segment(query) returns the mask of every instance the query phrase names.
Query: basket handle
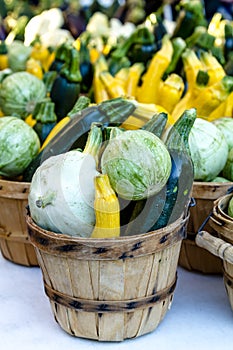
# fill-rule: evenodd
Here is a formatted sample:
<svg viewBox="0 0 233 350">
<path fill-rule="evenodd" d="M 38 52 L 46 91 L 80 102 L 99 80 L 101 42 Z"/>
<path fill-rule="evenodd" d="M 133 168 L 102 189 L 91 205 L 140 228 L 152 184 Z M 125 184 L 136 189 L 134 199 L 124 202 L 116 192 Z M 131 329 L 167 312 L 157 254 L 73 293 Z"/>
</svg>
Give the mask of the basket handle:
<svg viewBox="0 0 233 350">
<path fill-rule="evenodd" d="M 228 243 L 221 239 L 213 236 L 206 231 L 201 231 L 196 235 L 195 240 L 196 244 L 200 247 L 205 249 L 211 253 L 219 257 L 224 260 L 225 260 L 229 263 L 233 264 L 233 246 L 229 243 Z"/>
</svg>

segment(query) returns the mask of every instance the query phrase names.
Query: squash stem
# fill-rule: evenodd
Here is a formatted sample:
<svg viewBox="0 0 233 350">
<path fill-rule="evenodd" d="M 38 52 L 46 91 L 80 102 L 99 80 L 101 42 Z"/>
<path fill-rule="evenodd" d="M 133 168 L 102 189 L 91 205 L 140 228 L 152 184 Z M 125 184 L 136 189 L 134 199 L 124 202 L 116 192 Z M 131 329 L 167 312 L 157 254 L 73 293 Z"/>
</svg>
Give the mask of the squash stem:
<svg viewBox="0 0 233 350">
<path fill-rule="evenodd" d="M 93 122 L 91 126 L 90 132 L 89 132 L 85 147 L 83 151 L 83 153 L 90 154 L 94 157 L 96 161 L 96 165 L 98 166 L 98 158 L 100 150 L 102 143 L 102 124 L 95 122 Z"/>
<path fill-rule="evenodd" d="M 50 192 L 48 193 L 44 196 L 42 198 L 42 196 L 37 199 L 39 200 L 36 200 L 36 206 L 39 208 L 44 208 L 48 205 L 51 205 L 52 204 L 54 199 L 55 199 L 55 194 L 54 192 Z"/>
</svg>

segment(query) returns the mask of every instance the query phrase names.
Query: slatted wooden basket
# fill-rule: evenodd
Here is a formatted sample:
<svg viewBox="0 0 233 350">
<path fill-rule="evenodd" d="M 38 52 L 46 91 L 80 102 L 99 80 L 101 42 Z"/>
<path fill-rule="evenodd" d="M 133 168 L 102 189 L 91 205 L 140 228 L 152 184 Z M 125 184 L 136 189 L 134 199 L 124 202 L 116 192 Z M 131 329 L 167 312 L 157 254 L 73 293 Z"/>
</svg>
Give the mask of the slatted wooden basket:
<svg viewBox="0 0 233 350">
<path fill-rule="evenodd" d="M 205 249 L 212 254 L 222 259 L 223 263 L 223 270 L 224 282 L 227 293 L 232 310 L 233 310 L 233 218 L 227 215 L 226 209 L 227 209 L 229 201 L 232 198 L 233 194 L 229 194 L 221 197 L 215 201 L 212 215 L 210 219 L 210 225 L 215 232 L 216 236 L 211 235 L 208 231 L 201 231 L 196 237 L 196 241 L 197 245 Z"/>
<path fill-rule="evenodd" d="M 26 210 L 29 188 L 29 183 L 5 180 L 0 178 L 0 247 L 3 257 L 15 263 L 26 266 L 38 266 L 37 258 L 34 247 L 29 240 L 26 222 Z"/>
<path fill-rule="evenodd" d="M 179 260 L 179 265 L 191 271 L 196 271 L 208 274 L 222 274 L 222 260 L 196 244 L 195 239 L 198 230 L 208 217 L 213 208 L 214 202 L 216 200 L 227 193 L 228 189 L 233 186 L 233 182 L 222 183 L 216 182 L 199 182 L 195 181 L 193 185 L 192 196 L 195 200 L 196 205 L 190 208 L 190 216 L 187 228 L 187 237 L 183 240 Z M 214 235 L 216 234 L 210 225 L 209 221 L 207 221 L 204 227 L 205 230 Z"/>
<path fill-rule="evenodd" d="M 43 277 L 45 292 L 49 299 L 55 319 L 66 332 L 74 336 L 102 341 L 121 341 L 125 339 L 137 337 L 152 331 L 160 324 L 171 305 L 176 284 L 176 275 L 181 243 L 185 233 L 187 219 L 180 219 L 163 229 L 150 233 L 112 239 L 99 239 L 72 237 L 43 230 L 34 223 L 30 216 L 26 216 L 30 239 L 36 250 Z"/>
</svg>

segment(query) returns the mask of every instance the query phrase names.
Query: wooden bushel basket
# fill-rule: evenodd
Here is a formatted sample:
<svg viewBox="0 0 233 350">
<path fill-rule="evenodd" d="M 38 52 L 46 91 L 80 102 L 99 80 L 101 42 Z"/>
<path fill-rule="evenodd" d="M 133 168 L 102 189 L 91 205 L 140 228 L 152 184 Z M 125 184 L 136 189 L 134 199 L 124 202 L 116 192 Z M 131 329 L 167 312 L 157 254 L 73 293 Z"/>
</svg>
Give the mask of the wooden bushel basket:
<svg viewBox="0 0 233 350">
<path fill-rule="evenodd" d="M 205 231 L 201 231 L 196 237 L 196 241 L 197 245 L 208 251 L 215 256 L 217 256 L 222 259 L 223 263 L 223 270 L 224 282 L 227 293 L 232 310 L 233 310 L 233 218 L 232 218 L 226 214 L 226 209 L 228 205 L 230 199 L 232 198 L 233 194 L 229 194 L 221 197 L 215 201 L 214 206 L 213 213 L 210 219 L 210 225 L 215 232 L 216 237 Z"/>
<path fill-rule="evenodd" d="M 15 263 L 26 266 L 38 266 L 35 250 L 29 240 L 26 222 L 26 208 L 28 201 L 29 183 L 4 180 L 0 178 L 0 247 L 3 257 Z"/>
<path fill-rule="evenodd" d="M 222 274 L 222 262 L 220 258 L 212 254 L 195 243 L 195 238 L 198 231 L 201 226 L 208 217 L 212 210 L 213 209 L 214 201 L 226 194 L 229 188 L 233 186 L 233 182 L 222 183 L 216 182 L 196 182 L 193 183 L 192 196 L 195 199 L 196 205 L 190 208 L 190 216 L 187 227 L 187 237 L 183 240 L 179 260 L 179 265 L 191 271 L 193 270 L 207 274 Z M 203 228 L 214 236 L 216 234 L 210 225 L 208 220 Z"/>
<path fill-rule="evenodd" d="M 124 339 L 137 337 L 152 331 L 159 325 L 171 305 L 176 284 L 177 267 L 180 250 L 181 242 L 185 234 L 187 219 L 180 219 L 167 227 L 150 233 L 125 237 L 105 239 L 100 239 L 73 237 L 66 235 L 53 233 L 42 229 L 35 224 L 30 216 L 26 217 L 30 239 L 36 250 L 39 264 L 42 271 L 45 292 L 50 301 L 55 320 L 68 333 L 77 337 L 103 341 L 123 341 Z"/>
</svg>

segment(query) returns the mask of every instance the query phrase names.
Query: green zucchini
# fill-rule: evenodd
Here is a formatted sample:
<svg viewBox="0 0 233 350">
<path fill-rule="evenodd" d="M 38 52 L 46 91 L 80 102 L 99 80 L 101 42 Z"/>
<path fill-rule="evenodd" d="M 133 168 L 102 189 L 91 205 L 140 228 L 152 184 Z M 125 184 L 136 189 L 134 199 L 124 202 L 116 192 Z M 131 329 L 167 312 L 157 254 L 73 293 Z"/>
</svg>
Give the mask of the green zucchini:
<svg viewBox="0 0 233 350">
<path fill-rule="evenodd" d="M 141 129 L 146 130 L 151 132 L 157 136 L 161 138 L 161 136 L 165 128 L 167 121 L 168 117 L 167 113 L 163 112 L 159 112 L 161 113 L 156 113 L 152 118 L 141 127 Z"/>
<path fill-rule="evenodd" d="M 171 156 L 172 164 L 172 170 L 166 186 L 166 198 L 161 215 L 151 228 L 150 231 L 156 230 L 166 226 L 175 221 L 183 214 L 181 213 L 187 214 L 188 206 L 190 199 L 190 195 L 192 188 L 194 176 L 193 164 L 190 155 L 188 142 L 189 134 L 196 118 L 196 108 L 192 108 L 185 111 L 172 127 L 165 142 Z"/>
<path fill-rule="evenodd" d="M 42 162 L 51 156 L 57 155 L 68 151 L 75 148 L 82 148 L 85 144 L 84 136 L 89 132 L 92 122 L 98 122 L 103 123 L 107 122 L 118 123 L 123 123 L 126 118 L 131 115 L 136 108 L 134 104 L 127 100 L 122 98 L 118 98 L 105 101 L 95 106 L 90 106 L 80 111 L 77 115 L 72 117 L 68 123 L 54 136 L 48 144 L 32 161 L 24 172 L 23 179 L 26 182 L 30 182 L 35 171 L 39 167 Z"/>
</svg>

